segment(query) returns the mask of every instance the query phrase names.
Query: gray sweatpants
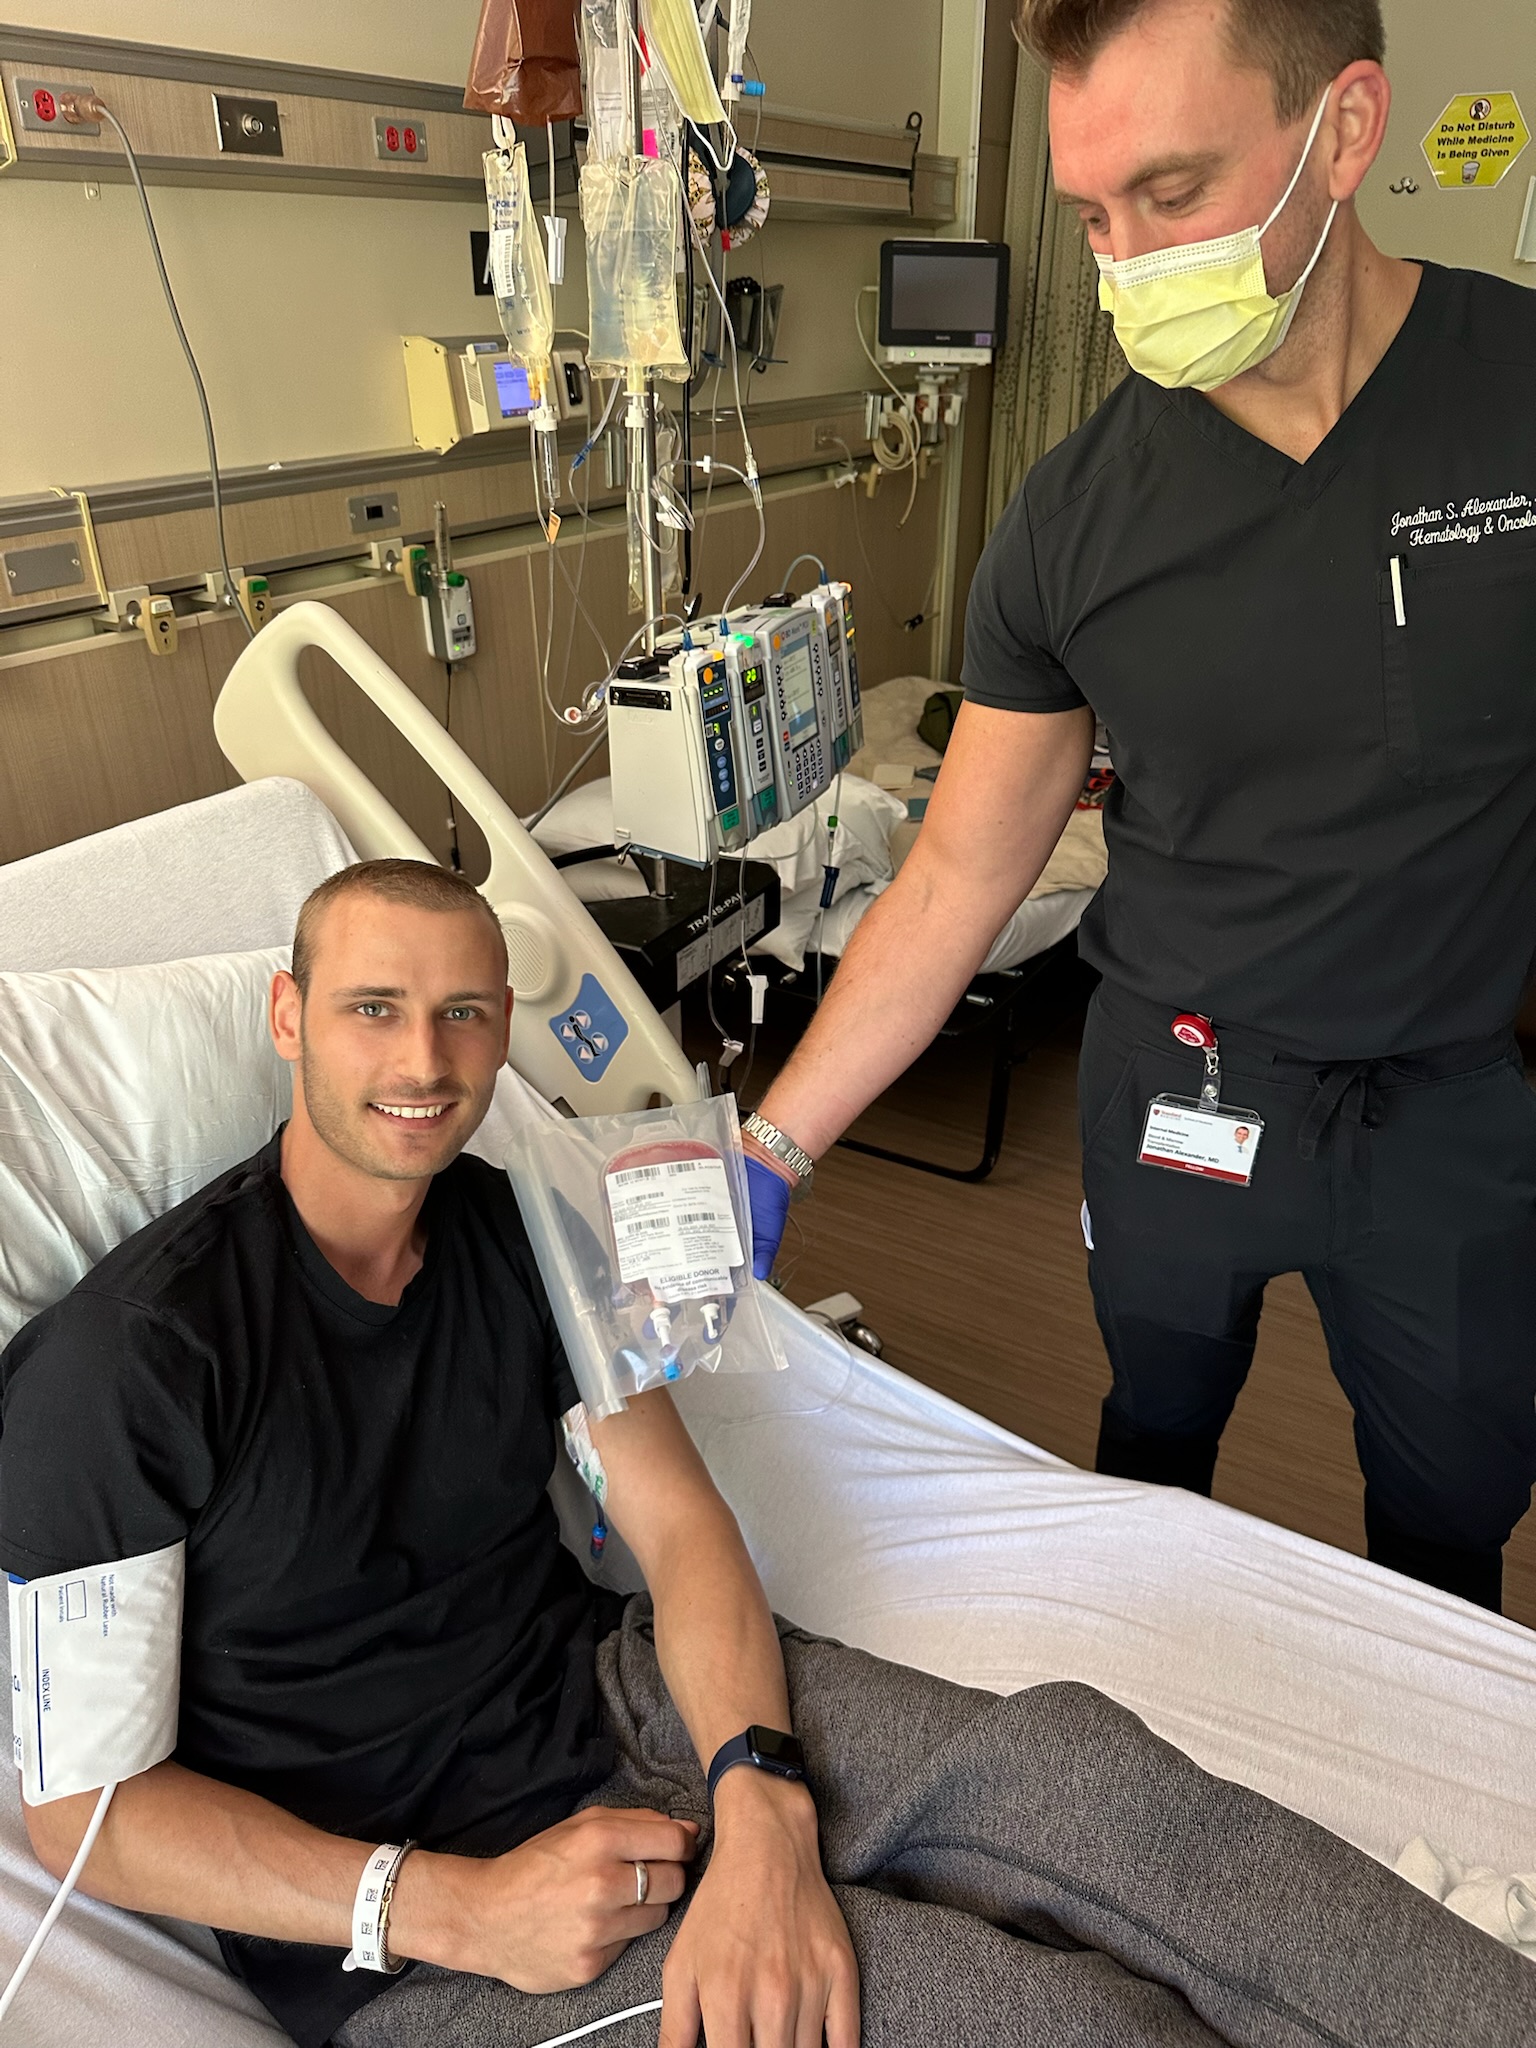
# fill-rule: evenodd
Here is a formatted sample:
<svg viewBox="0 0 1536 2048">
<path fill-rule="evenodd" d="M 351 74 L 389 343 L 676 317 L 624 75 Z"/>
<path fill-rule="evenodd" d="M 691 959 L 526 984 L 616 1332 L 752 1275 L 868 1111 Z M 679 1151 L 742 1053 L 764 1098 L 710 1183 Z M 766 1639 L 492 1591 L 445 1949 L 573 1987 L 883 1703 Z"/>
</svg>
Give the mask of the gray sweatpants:
<svg viewBox="0 0 1536 2048">
<path fill-rule="evenodd" d="M 1104 1695 L 1076 1683 L 1045 1684 L 1005 1698 L 953 1685 L 780 1625 L 795 1721 L 819 1807 L 823 1861 L 851 1933 L 863 1977 L 863 2048 L 1314 2048 L 1529 2048 L 1536 2039 L 1536 1969 L 1328 1832 L 1252 1792 L 1207 1774 Z M 662 1964 L 687 1900 L 660 1930 L 636 1942 L 594 1986 L 531 1997 L 492 1980 L 419 1966 L 357 2014 L 334 2039 L 345 2048 L 524 2048 L 660 1995 Z M 589 1803 L 654 1808 L 710 1826 L 702 1773 L 657 1669 L 648 1600 L 639 1596 L 599 1652 L 600 1682 L 620 1747 L 617 1769 Z M 654 2012 L 595 2035 L 591 2048 L 655 2048 Z"/>
</svg>

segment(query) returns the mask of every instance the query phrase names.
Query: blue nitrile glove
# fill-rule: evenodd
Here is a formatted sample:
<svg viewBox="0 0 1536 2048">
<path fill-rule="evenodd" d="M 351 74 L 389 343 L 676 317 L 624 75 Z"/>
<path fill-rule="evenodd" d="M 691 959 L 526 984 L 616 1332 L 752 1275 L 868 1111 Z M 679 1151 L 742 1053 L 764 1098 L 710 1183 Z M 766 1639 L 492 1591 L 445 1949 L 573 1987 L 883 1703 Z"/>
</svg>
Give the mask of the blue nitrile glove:
<svg viewBox="0 0 1536 2048">
<path fill-rule="evenodd" d="M 751 1154 L 746 1152 L 745 1158 L 753 1241 L 753 1273 L 758 1280 L 765 1281 L 770 1277 L 786 1226 L 791 1190 L 784 1177 Z"/>
</svg>

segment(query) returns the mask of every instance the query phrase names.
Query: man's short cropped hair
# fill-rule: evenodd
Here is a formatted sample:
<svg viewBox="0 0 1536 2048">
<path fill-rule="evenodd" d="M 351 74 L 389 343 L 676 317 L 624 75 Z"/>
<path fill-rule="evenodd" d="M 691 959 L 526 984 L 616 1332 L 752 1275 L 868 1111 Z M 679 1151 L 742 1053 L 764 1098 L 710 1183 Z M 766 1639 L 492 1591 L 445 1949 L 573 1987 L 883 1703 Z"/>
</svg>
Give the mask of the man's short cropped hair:
<svg viewBox="0 0 1536 2048">
<path fill-rule="evenodd" d="M 311 892 L 299 911 L 292 950 L 292 974 L 301 992 L 307 996 L 314 963 L 318 928 L 326 910 L 341 897 L 366 894 L 397 905 L 440 912 L 471 911 L 483 915 L 498 938 L 505 973 L 506 949 L 500 923 L 486 898 L 464 877 L 432 863 L 400 858 L 382 858 L 353 864 L 328 877 Z"/>
<path fill-rule="evenodd" d="M 1314 111 L 1327 84 L 1353 61 L 1385 59 L 1385 36 L 1381 0 L 1228 0 L 1227 38 L 1229 53 L 1238 64 L 1266 72 L 1271 77 L 1278 120 L 1287 125 Z M 1153 0 L 1017 0 L 1016 31 L 1020 43 L 1048 68 L 1071 72 L 1087 69 L 1105 43 L 1140 15 Z"/>
</svg>

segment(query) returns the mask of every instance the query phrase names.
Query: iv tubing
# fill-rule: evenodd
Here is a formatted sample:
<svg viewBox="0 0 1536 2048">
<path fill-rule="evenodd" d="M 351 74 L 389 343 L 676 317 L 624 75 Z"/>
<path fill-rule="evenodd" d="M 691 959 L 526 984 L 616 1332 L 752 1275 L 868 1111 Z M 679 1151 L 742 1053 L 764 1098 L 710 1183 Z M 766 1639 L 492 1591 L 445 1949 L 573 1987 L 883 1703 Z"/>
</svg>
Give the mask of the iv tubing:
<svg viewBox="0 0 1536 2048">
<path fill-rule="evenodd" d="M 4 2019 L 43 1945 L 74 1889 L 94 1846 L 117 1787 L 115 1782 L 104 1785 L 73 1860 L 45 1914 L 0 1997 L 0 2023 Z"/>
</svg>

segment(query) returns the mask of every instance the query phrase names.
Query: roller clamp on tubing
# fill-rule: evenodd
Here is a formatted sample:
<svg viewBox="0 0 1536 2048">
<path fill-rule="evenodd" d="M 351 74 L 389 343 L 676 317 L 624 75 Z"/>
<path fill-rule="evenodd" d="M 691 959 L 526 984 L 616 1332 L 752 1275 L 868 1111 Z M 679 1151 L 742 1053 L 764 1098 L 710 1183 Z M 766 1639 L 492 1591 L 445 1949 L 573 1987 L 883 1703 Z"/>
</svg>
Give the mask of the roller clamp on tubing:
<svg viewBox="0 0 1536 2048">
<path fill-rule="evenodd" d="M 814 1160 L 785 1133 L 756 1112 L 752 1112 L 743 1121 L 741 1127 L 743 1134 L 751 1137 L 773 1158 L 788 1169 L 795 1177 L 796 1184 L 791 1199 L 797 1199 L 810 1192 L 814 1176 Z"/>
<path fill-rule="evenodd" d="M 393 1961 L 389 1958 L 387 1942 L 390 1911 L 400 1868 L 416 1843 L 408 1841 L 402 1845 L 384 1844 L 376 1848 L 366 1863 L 355 1894 L 352 1924 L 352 1949 L 342 1964 L 345 1970 L 365 1969 L 392 1975 L 404 1967 L 404 1959 Z"/>
</svg>

